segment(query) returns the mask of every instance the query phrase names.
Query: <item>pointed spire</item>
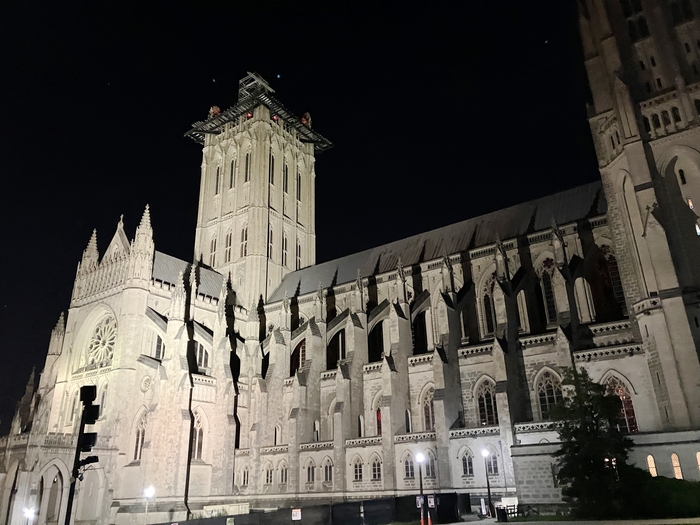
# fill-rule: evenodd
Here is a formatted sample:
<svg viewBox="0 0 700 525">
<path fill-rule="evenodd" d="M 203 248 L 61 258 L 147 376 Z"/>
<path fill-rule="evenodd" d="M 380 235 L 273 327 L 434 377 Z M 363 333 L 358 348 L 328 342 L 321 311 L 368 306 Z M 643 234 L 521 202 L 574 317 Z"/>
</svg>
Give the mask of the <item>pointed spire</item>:
<svg viewBox="0 0 700 525">
<path fill-rule="evenodd" d="M 64 312 L 61 312 L 58 320 L 54 328 L 54 332 L 57 333 L 64 333 L 65 331 L 65 321 Z"/>
<path fill-rule="evenodd" d="M 88 268 L 86 267 L 96 266 L 99 258 L 99 255 L 97 245 L 97 233 L 96 229 L 94 229 L 91 236 L 87 246 L 83 253 L 81 265 L 82 268 Z"/>
<path fill-rule="evenodd" d="M 397 267 L 397 275 L 399 279 L 403 282 L 407 281 L 406 280 L 406 276 L 403 264 L 402 265 L 402 260 L 400 255 L 398 256 Z"/>
<path fill-rule="evenodd" d="M 123 229 L 124 225 L 123 220 L 124 215 L 122 214 L 120 214 L 120 218 L 117 227 L 119 229 Z"/>
<path fill-rule="evenodd" d="M 186 293 L 184 283 L 184 274 L 181 269 L 178 273 L 178 278 L 172 293 L 171 306 L 169 314 L 169 319 L 182 321 L 185 317 Z"/>
<path fill-rule="evenodd" d="M 149 206 L 147 203 L 146 206 L 140 222 L 139 228 L 151 228 L 150 211 Z"/>
</svg>

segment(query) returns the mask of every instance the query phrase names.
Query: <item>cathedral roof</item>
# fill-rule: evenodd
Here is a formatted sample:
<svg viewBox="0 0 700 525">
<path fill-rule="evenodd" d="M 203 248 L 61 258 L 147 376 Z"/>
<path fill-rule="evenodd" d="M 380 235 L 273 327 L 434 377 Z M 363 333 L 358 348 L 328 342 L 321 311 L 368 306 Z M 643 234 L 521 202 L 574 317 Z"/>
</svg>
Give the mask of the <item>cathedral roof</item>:
<svg viewBox="0 0 700 525">
<path fill-rule="evenodd" d="M 444 253 L 455 254 L 495 243 L 498 238 L 505 240 L 550 229 L 553 218 L 557 224 L 562 225 L 584 219 L 604 215 L 607 211 L 607 202 L 600 182 L 594 182 L 562 192 L 493 212 L 337 259 L 302 269 L 288 274 L 269 299 L 270 303 L 282 300 L 286 294 L 291 297 L 317 291 L 320 283 L 325 288 L 355 281 L 359 268 L 362 278 L 395 270 L 399 256 L 403 265 L 407 266 L 441 258 Z"/>
<path fill-rule="evenodd" d="M 178 276 L 181 271 L 184 275 L 189 275 L 190 263 L 158 251 L 155 251 L 153 270 L 153 279 L 175 285 L 178 281 Z M 200 266 L 198 280 L 199 280 L 198 293 L 208 296 L 218 298 L 221 292 L 224 276 L 218 272 Z"/>
</svg>

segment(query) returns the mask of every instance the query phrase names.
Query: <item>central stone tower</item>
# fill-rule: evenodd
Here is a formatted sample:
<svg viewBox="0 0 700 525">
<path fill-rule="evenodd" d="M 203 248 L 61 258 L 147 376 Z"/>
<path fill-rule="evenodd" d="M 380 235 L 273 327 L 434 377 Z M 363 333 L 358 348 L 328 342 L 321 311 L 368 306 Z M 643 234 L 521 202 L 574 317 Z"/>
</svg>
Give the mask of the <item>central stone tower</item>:
<svg viewBox="0 0 700 525">
<path fill-rule="evenodd" d="M 309 113 L 299 119 L 273 97 L 274 90 L 257 74 L 249 73 L 239 82 L 238 104 L 222 112 L 217 106 L 211 107 L 207 121 L 195 123 L 187 135 L 203 145 L 199 206 L 195 243 L 195 257 L 217 271 L 229 276 L 239 304 L 251 311 L 275 289 L 288 272 L 315 264 L 315 153 L 324 151 L 332 146 L 330 142 L 312 129 Z"/>
</svg>

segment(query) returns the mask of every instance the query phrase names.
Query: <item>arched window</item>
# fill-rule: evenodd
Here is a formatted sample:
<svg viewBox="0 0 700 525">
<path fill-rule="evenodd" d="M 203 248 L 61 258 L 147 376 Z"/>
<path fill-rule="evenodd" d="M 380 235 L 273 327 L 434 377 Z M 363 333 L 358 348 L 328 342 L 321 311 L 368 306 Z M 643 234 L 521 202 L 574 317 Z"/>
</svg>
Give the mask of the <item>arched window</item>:
<svg viewBox="0 0 700 525">
<path fill-rule="evenodd" d="M 283 174 L 283 189 L 284 193 L 288 193 L 288 166 L 285 162 Z"/>
<path fill-rule="evenodd" d="M 104 417 L 105 413 L 107 396 L 108 388 L 108 383 L 105 383 L 103 387 L 100 399 L 100 417 Z"/>
<path fill-rule="evenodd" d="M 200 368 L 209 368 L 209 359 L 208 352 L 201 343 L 195 341 L 195 346 L 197 366 Z"/>
<path fill-rule="evenodd" d="M 371 363 L 381 361 L 384 352 L 383 345 L 383 321 L 379 321 L 371 330 L 368 337 L 368 361 Z"/>
<path fill-rule="evenodd" d="M 79 394 L 76 390 L 76 392 L 73 397 L 71 408 L 70 417 L 70 421 L 71 425 L 75 420 L 78 412 L 79 402 Z"/>
<path fill-rule="evenodd" d="M 231 261 L 231 256 L 232 236 L 232 232 L 230 231 L 226 234 L 225 239 L 225 263 L 230 263 Z"/>
<path fill-rule="evenodd" d="M 210 249 L 209 264 L 212 268 L 216 266 L 216 258 L 217 240 L 215 236 L 211 238 L 210 245 Z"/>
<path fill-rule="evenodd" d="M 287 484 L 288 480 L 288 469 L 287 464 L 283 461 L 280 465 L 279 469 L 280 473 L 280 484 Z"/>
<path fill-rule="evenodd" d="M 465 452 L 462 456 L 461 460 L 462 466 L 462 477 L 471 477 L 474 475 L 473 458 L 470 452 Z"/>
<path fill-rule="evenodd" d="M 288 243 L 287 235 L 283 233 L 282 250 L 282 266 L 286 267 L 287 265 Z"/>
<path fill-rule="evenodd" d="M 296 268 L 297 270 L 301 269 L 302 265 L 301 258 L 301 246 L 300 241 L 297 241 L 296 250 Z"/>
<path fill-rule="evenodd" d="M 544 304 L 547 324 L 552 324 L 556 323 L 558 318 L 557 309 L 552 280 L 552 274 L 554 270 L 554 262 L 551 258 L 547 258 L 543 263 L 543 265 L 540 283 Z"/>
<path fill-rule="evenodd" d="M 372 480 L 377 481 L 382 479 L 381 463 L 380 459 L 377 457 L 375 457 L 372 462 Z"/>
<path fill-rule="evenodd" d="M 245 467 L 242 474 L 242 484 L 243 486 L 247 486 L 249 483 L 249 471 L 247 467 Z"/>
<path fill-rule="evenodd" d="M 556 375 L 549 371 L 545 371 L 540 376 L 537 385 L 537 390 L 541 416 L 543 420 L 549 419 L 551 414 L 551 409 L 559 402 L 563 399 L 561 381 Z"/>
<path fill-rule="evenodd" d="M 638 428 L 633 404 L 629 390 L 625 384 L 617 376 L 612 376 L 607 380 L 606 385 L 608 394 L 619 396 L 622 404 L 618 428 L 622 433 L 628 434 L 637 432 Z"/>
<path fill-rule="evenodd" d="M 664 126 L 670 126 L 671 123 L 670 118 L 668 112 L 664 110 L 663 112 L 662 110 L 661 116 L 662 122 Z"/>
<path fill-rule="evenodd" d="M 345 335 L 345 331 L 344 329 L 337 332 L 332 338 L 327 348 L 326 356 L 327 364 L 327 370 L 335 370 L 337 367 L 338 361 L 346 358 Z"/>
<path fill-rule="evenodd" d="M 273 257 L 273 242 L 274 244 L 273 232 L 271 228 L 268 233 L 268 256 L 271 260 Z"/>
<path fill-rule="evenodd" d="M 273 445 L 279 445 L 281 442 L 281 429 L 280 425 L 276 425 L 274 431 L 274 440 Z"/>
<path fill-rule="evenodd" d="M 218 195 L 220 190 L 220 166 L 217 166 L 216 170 L 215 183 L 215 195 Z"/>
<path fill-rule="evenodd" d="M 413 459 L 411 456 L 407 456 L 404 461 L 404 471 L 406 479 L 415 479 L 415 472 Z"/>
<path fill-rule="evenodd" d="M 318 420 L 316 420 L 315 422 L 314 420 L 313 433 L 313 440 L 314 442 L 318 442 L 320 438 L 320 424 Z"/>
<path fill-rule="evenodd" d="M 655 463 L 654 457 L 652 455 L 648 455 L 646 459 L 648 469 L 649 473 L 652 477 L 657 477 L 657 469 Z"/>
<path fill-rule="evenodd" d="M 491 381 L 485 380 L 480 385 L 476 393 L 477 405 L 479 417 L 479 424 L 483 426 L 494 426 L 498 424 L 498 417 L 495 393 L 495 384 Z"/>
<path fill-rule="evenodd" d="M 141 459 L 145 436 L 146 420 L 146 416 L 144 413 L 140 418 L 136 426 L 135 435 L 135 440 L 134 455 L 133 457 L 134 461 L 138 461 Z"/>
<path fill-rule="evenodd" d="M 301 201 L 301 191 L 302 189 L 301 176 L 300 172 L 297 172 L 297 200 L 300 201 Z"/>
<path fill-rule="evenodd" d="M 411 433 L 412 431 L 411 416 L 410 410 L 406 409 L 405 414 L 405 429 L 406 433 Z"/>
<path fill-rule="evenodd" d="M 248 228 L 246 224 L 241 231 L 241 235 L 240 254 L 241 257 L 247 256 L 247 250 L 248 232 Z"/>
<path fill-rule="evenodd" d="M 364 419 L 362 415 L 358 415 L 358 436 L 360 437 L 364 437 L 365 433 L 364 424 Z"/>
<path fill-rule="evenodd" d="M 661 123 L 658 114 L 653 114 L 652 117 L 653 128 L 657 129 L 661 127 Z"/>
<path fill-rule="evenodd" d="M 382 418 L 381 407 L 377 407 L 376 412 L 376 419 L 377 435 L 380 436 L 382 435 Z"/>
<path fill-rule="evenodd" d="M 431 452 L 428 452 L 424 455 L 426 456 L 425 467 L 425 474 L 426 478 L 436 478 L 435 459 Z"/>
<path fill-rule="evenodd" d="M 305 338 L 299 342 L 292 353 L 290 361 L 290 377 L 293 377 L 296 372 L 304 363 L 306 359 L 305 344 Z"/>
<path fill-rule="evenodd" d="M 627 316 L 627 310 L 621 278 L 617 261 L 615 257 L 610 250 L 609 250 L 606 256 L 608 274 L 610 281 L 610 286 L 616 301 L 622 310 L 623 315 Z"/>
<path fill-rule="evenodd" d="M 495 271 L 485 284 L 483 291 L 482 304 L 484 323 L 484 335 L 488 336 L 494 333 L 496 324 L 496 320 L 493 296 L 496 282 L 495 275 Z"/>
<path fill-rule="evenodd" d="M 647 133 L 651 132 L 651 125 L 649 121 L 648 117 L 644 116 L 643 118 L 643 122 L 644 128 Z"/>
<path fill-rule="evenodd" d="M 324 482 L 329 483 L 333 481 L 333 464 L 329 457 L 327 458 L 324 463 Z"/>
<path fill-rule="evenodd" d="M 420 355 L 428 352 L 428 344 L 426 320 L 426 310 L 416 315 L 416 316 L 412 324 L 413 354 L 414 355 Z"/>
<path fill-rule="evenodd" d="M 671 110 L 671 112 L 673 119 L 674 123 L 678 123 L 681 122 L 681 117 L 680 112 L 678 107 L 674 106 L 673 106 Z"/>
<path fill-rule="evenodd" d="M 273 186 L 275 182 L 274 179 L 274 166 L 275 160 L 274 156 L 270 151 L 269 158 L 269 183 Z"/>
<path fill-rule="evenodd" d="M 354 481 L 362 481 L 363 475 L 363 464 L 361 458 L 358 457 L 354 460 L 353 465 Z"/>
<path fill-rule="evenodd" d="M 495 454 L 493 450 L 490 450 L 490 454 L 486 458 L 485 462 L 486 464 L 486 471 L 489 476 L 496 476 L 499 472 L 497 455 Z"/>
<path fill-rule="evenodd" d="M 424 431 L 433 431 L 435 428 L 434 398 L 434 388 L 430 387 L 426 392 L 423 397 L 422 402 L 423 413 L 424 419 Z"/>
<path fill-rule="evenodd" d="M 250 158 L 250 152 L 246 153 L 245 162 L 245 171 L 244 182 L 246 182 L 250 181 L 250 172 L 251 168 L 250 163 L 251 165 Z"/>
<path fill-rule="evenodd" d="M 164 357 L 165 346 L 163 342 L 161 337 L 157 335 L 156 338 L 154 353 L 154 358 L 160 360 Z"/>
<path fill-rule="evenodd" d="M 265 473 L 265 484 L 268 485 L 272 485 L 273 481 L 273 472 L 272 465 L 268 463 L 266 466 Z"/>
<path fill-rule="evenodd" d="M 203 440 L 203 430 L 201 414 L 199 412 L 195 412 L 194 419 L 194 424 L 192 436 L 192 445 L 191 456 L 193 460 L 202 460 Z"/>
<path fill-rule="evenodd" d="M 314 483 L 315 481 L 315 464 L 310 460 L 308 464 L 306 469 L 307 473 L 307 483 Z"/>
<path fill-rule="evenodd" d="M 229 189 L 233 189 L 234 188 L 235 180 L 235 169 L 236 163 L 235 159 L 232 159 L 230 163 L 230 172 L 229 185 Z"/>
<path fill-rule="evenodd" d="M 671 460 L 674 473 L 674 477 L 677 479 L 683 479 L 683 476 L 680 461 L 678 456 L 676 453 L 672 453 L 671 456 Z"/>
</svg>

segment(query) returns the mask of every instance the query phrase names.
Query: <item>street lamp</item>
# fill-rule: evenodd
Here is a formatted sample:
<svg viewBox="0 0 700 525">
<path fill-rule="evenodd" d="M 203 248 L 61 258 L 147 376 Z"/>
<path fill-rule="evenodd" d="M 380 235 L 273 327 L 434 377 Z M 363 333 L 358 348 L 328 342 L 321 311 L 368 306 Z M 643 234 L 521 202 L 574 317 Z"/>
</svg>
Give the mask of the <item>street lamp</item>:
<svg viewBox="0 0 700 525">
<path fill-rule="evenodd" d="M 488 498 L 488 506 L 489 516 L 493 517 L 494 513 L 491 494 L 489 477 L 488 470 L 487 460 L 490 453 L 487 449 L 482 449 L 481 453 L 484 458 L 485 473 L 486 477 Z"/>
<path fill-rule="evenodd" d="M 425 461 L 425 456 L 420 452 L 416 455 L 416 459 L 418 463 L 419 475 L 419 481 L 420 495 L 421 507 L 420 524 L 424 525 L 424 509 L 425 505 L 423 488 L 422 465 Z"/>
<path fill-rule="evenodd" d="M 149 503 L 152 498 L 154 497 L 155 493 L 155 487 L 151 485 L 144 489 L 145 506 L 144 525 L 147 523 L 147 519 Z"/>
<path fill-rule="evenodd" d="M 32 506 L 32 508 L 23 508 L 23 515 L 26 519 L 27 520 L 27 524 L 31 524 L 34 518 L 35 514 L 35 510 Z"/>
</svg>

